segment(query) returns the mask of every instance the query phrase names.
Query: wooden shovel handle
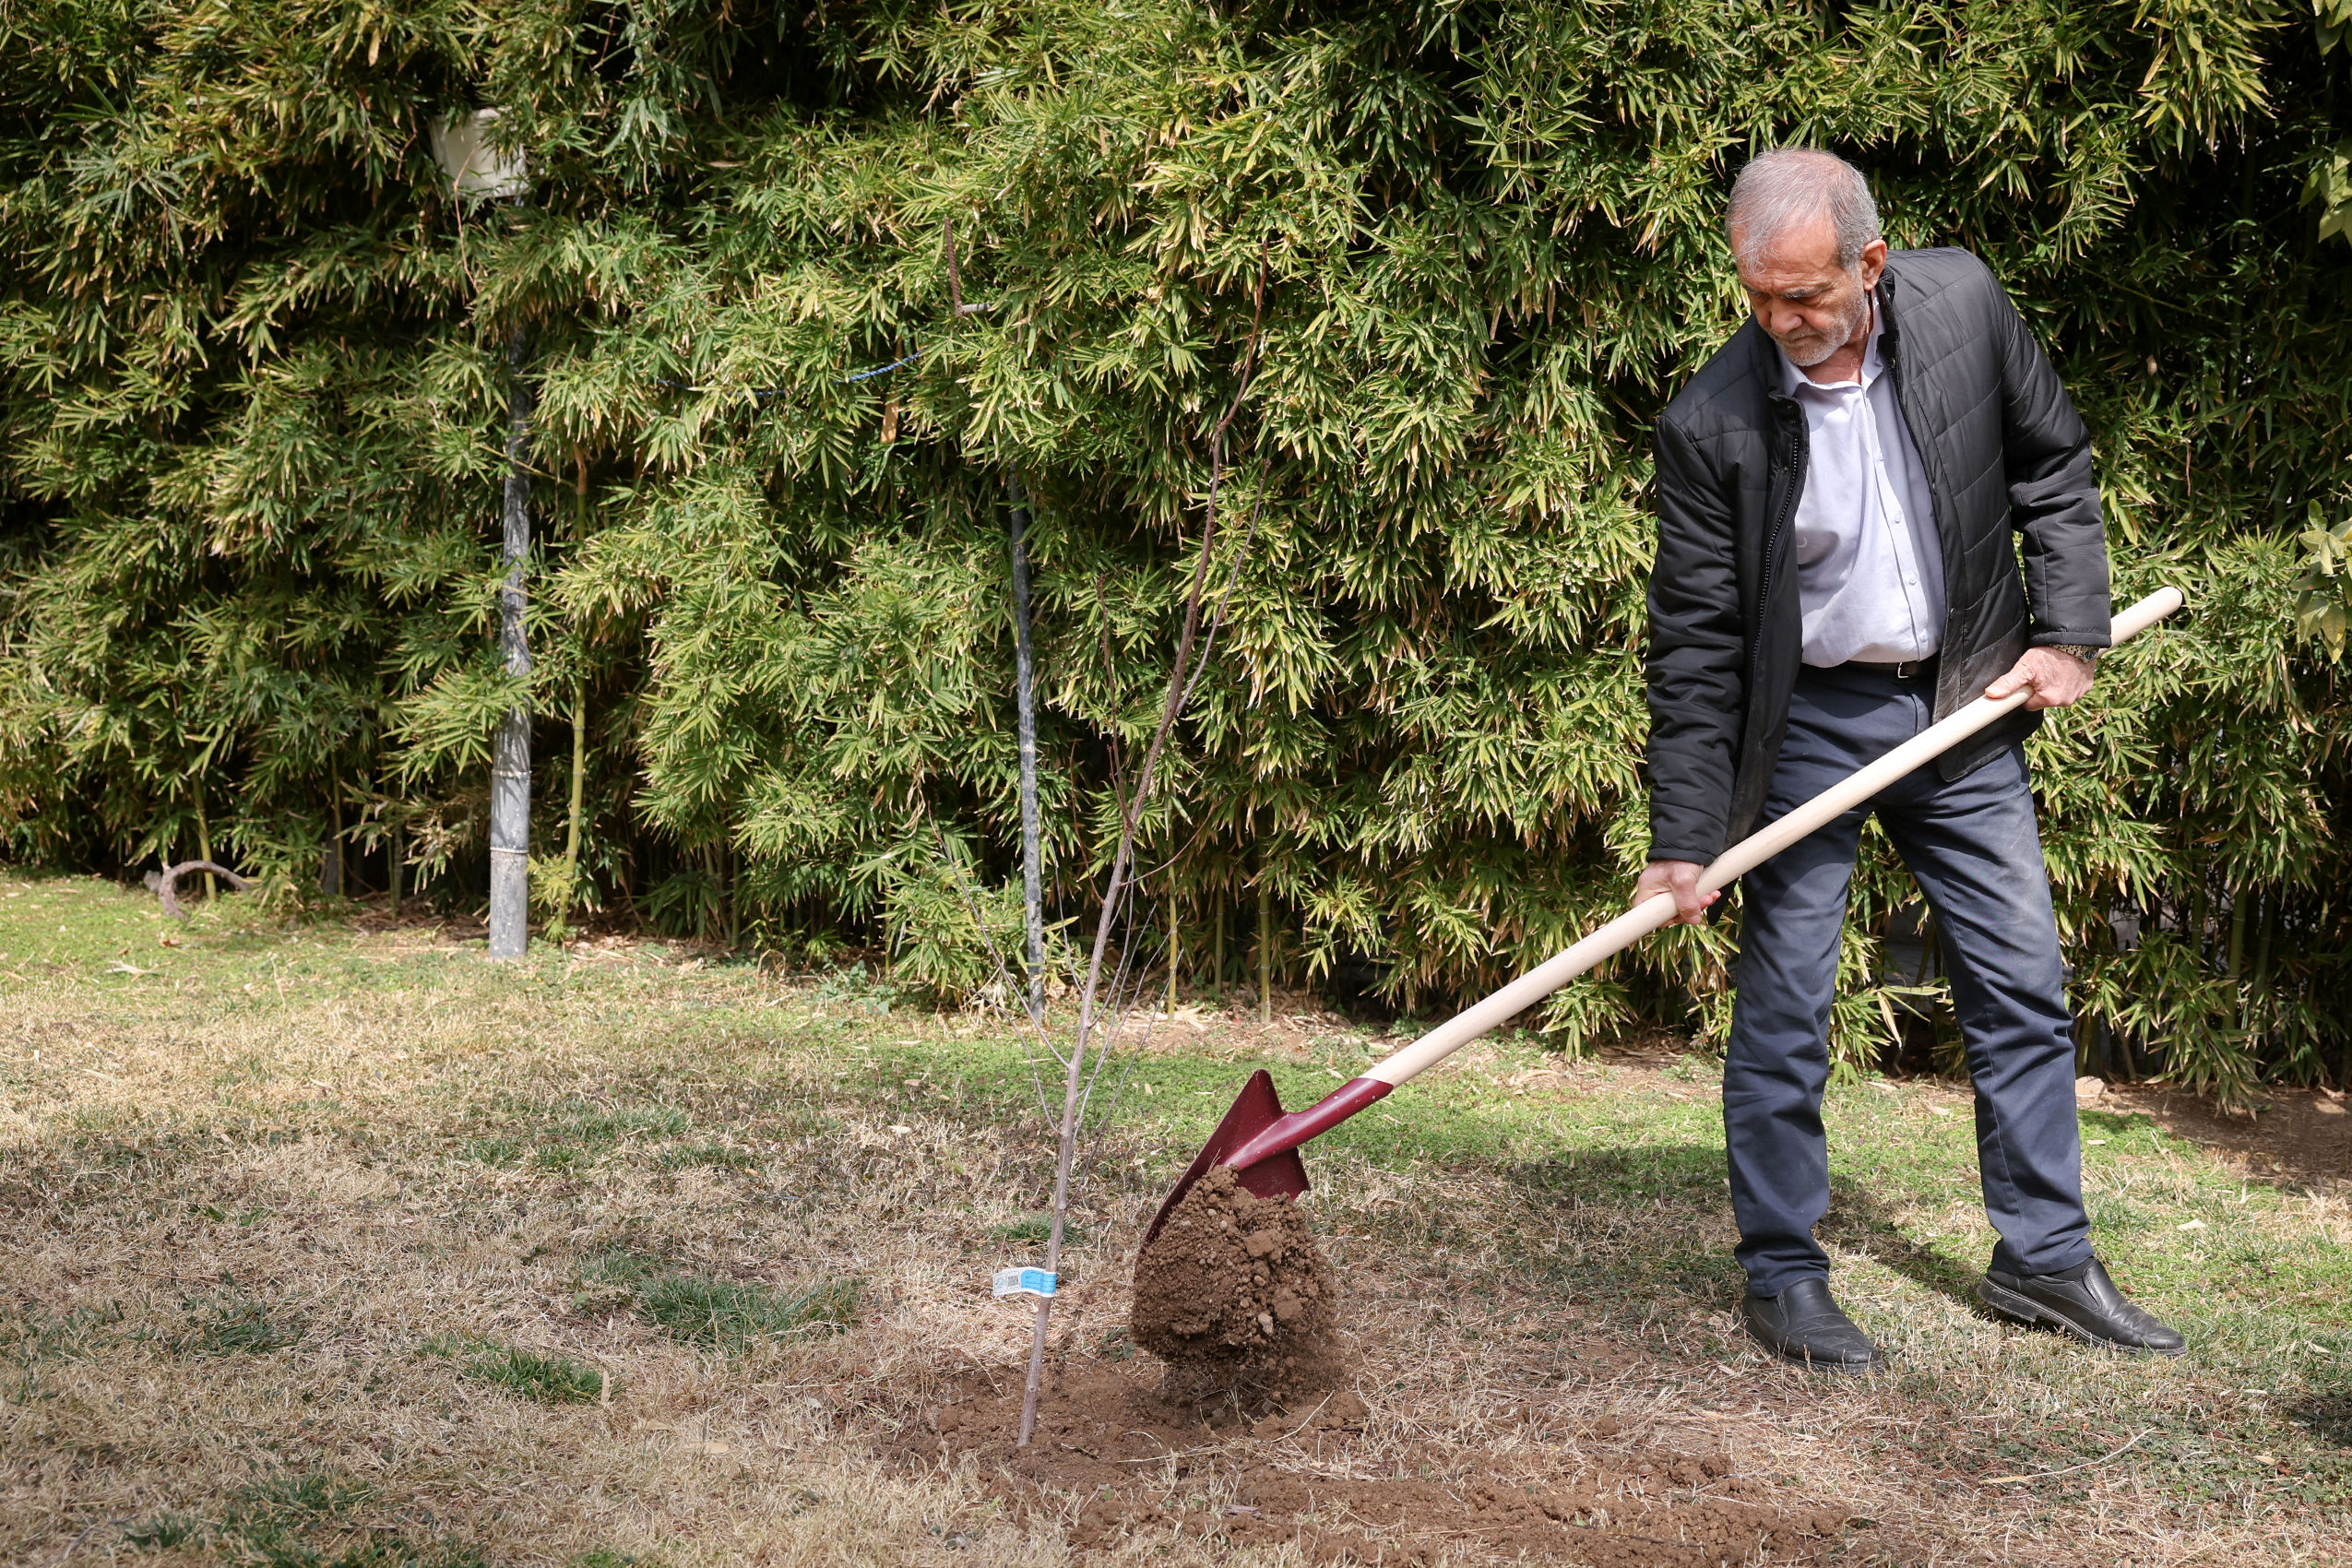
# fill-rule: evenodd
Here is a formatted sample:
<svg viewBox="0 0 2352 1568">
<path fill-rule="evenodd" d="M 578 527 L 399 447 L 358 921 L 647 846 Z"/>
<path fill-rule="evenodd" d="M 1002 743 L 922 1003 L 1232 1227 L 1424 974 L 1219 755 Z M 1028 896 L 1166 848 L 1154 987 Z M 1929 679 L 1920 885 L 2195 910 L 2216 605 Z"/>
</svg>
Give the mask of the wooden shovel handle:
<svg viewBox="0 0 2352 1568">
<path fill-rule="evenodd" d="M 1672 895 L 1660 893 L 1634 907 L 1506 986 L 1392 1054 L 1361 1076 L 1394 1087 L 1401 1085 L 1645 935 L 1671 922 L 1677 909 Z M 1702 892 L 1718 891 L 1776 853 L 1871 797 L 1931 759 L 2022 706 L 2031 693 L 2025 688 L 2000 700 L 1982 696 L 1729 849 L 1703 871 L 1697 885 Z M 2113 619 L 2110 642 L 2119 646 L 2180 608 L 2185 600 L 2180 589 L 2167 588 L 2150 595 Z"/>
</svg>

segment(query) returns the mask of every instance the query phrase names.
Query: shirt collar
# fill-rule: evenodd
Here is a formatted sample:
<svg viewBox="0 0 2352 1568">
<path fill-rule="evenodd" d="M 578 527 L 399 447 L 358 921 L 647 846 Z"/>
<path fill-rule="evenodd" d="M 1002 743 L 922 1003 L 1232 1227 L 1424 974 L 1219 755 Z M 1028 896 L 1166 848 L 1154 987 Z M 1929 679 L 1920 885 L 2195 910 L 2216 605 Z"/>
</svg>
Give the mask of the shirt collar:
<svg viewBox="0 0 2352 1568">
<path fill-rule="evenodd" d="M 1873 292 L 1870 301 L 1872 316 L 1871 326 L 1866 340 L 1859 384 L 1866 391 L 1884 370 L 1880 349 L 1885 320 Z M 1783 392 L 1794 396 L 1807 389 L 1819 393 L 1824 393 L 1858 385 L 1852 381 L 1824 384 L 1814 382 L 1775 344 L 1775 350 L 1780 367 Z"/>
</svg>

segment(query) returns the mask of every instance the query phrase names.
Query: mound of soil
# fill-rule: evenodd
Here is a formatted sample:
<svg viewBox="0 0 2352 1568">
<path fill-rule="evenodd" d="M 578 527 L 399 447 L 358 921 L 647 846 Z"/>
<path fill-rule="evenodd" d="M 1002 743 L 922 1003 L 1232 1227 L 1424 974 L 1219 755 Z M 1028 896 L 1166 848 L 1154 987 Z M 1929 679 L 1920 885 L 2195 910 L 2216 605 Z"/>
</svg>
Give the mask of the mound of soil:
<svg viewBox="0 0 2352 1568">
<path fill-rule="evenodd" d="M 1261 1199 L 1239 1184 L 1231 1169 L 1218 1166 L 1188 1192 L 1136 1261 L 1130 1326 L 1133 1342 L 1160 1359 L 1166 1368 L 1165 1395 L 1200 1406 L 1230 1401 L 1259 1409 L 1336 1385 L 1343 1370 L 1334 1336 L 1336 1323 L 1334 1281 L 1304 1217 L 1288 1197 Z"/>
<path fill-rule="evenodd" d="M 1149 1366 L 1139 1360 L 1073 1371 L 1044 1396 L 1031 1448 L 1015 1447 L 1022 1396 L 1017 1377 L 995 1386 L 977 1379 L 931 1409 L 897 1446 L 904 1459 L 927 1464 L 970 1455 L 992 1491 L 1018 1512 L 1075 1518 L 1069 1543 L 1083 1553 L 1174 1533 L 1229 1547 L 1291 1542 L 1313 1562 L 1392 1565 L 1481 1559 L 1559 1561 L 1602 1568 L 1722 1568 L 1728 1564 L 1817 1561 L 1834 1548 L 1847 1513 L 1736 1475 L 1726 1453 L 1684 1453 L 1610 1442 L 1589 1455 L 1514 1442 L 1507 1455 L 1431 1444 L 1385 1426 L 1356 1394 L 1332 1391 L 1258 1420 L 1205 1420 L 1196 1406 L 1158 1396 Z"/>
</svg>

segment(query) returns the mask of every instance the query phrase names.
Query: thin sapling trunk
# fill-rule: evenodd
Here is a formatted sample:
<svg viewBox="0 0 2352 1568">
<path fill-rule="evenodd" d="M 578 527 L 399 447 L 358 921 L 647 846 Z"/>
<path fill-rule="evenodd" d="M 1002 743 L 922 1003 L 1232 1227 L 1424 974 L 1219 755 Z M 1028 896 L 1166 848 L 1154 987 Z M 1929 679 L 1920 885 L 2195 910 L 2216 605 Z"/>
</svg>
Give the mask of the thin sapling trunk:
<svg viewBox="0 0 2352 1568">
<path fill-rule="evenodd" d="M 1059 1256 L 1066 1224 L 1069 1184 L 1075 1156 L 1078 1113 L 1109 940 L 1127 884 L 1138 821 L 1151 790 L 1163 744 L 1179 713 L 1187 688 L 1185 678 L 1199 624 L 1199 613 L 1216 535 L 1213 500 L 1185 606 L 1185 616 L 1163 711 L 1144 761 L 1135 788 L 1123 813 L 1122 826 L 1098 921 L 1088 964 L 1080 993 L 1076 1036 L 1066 1061 L 1064 1098 L 1060 1123 L 1052 1211 L 1045 1269 L 1059 1279 Z M 1039 1297 L 1017 1445 L 1027 1447 L 1032 1436 L 1048 1340 L 1052 1297 Z"/>
<path fill-rule="evenodd" d="M 1127 892 L 1137 828 L 1153 789 L 1163 748 L 1194 686 L 1191 669 L 1215 547 L 1226 433 L 1248 388 L 1256 360 L 1264 298 L 1263 274 L 1255 293 L 1253 322 L 1233 397 L 1208 438 L 1209 479 L 1203 532 L 1184 605 L 1184 614 L 1163 707 L 1132 792 L 1122 812 L 1121 829 L 1099 914 L 1089 960 L 1079 992 L 1076 1035 L 1065 1063 L 1064 1100 L 1060 1122 L 1052 1211 L 1045 1269 L 1057 1279 L 1088 1054 L 1098 1019 L 1101 980 L 1111 932 Z M 1017 1444 L 1026 1448 L 1032 1438 L 1049 1336 L 1052 1296 L 1039 1298 Z"/>
<path fill-rule="evenodd" d="M 1044 997 L 1040 851 L 1037 776 L 1037 734 L 1034 693 L 1034 655 L 1031 625 L 1029 574 L 1026 544 L 1027 496 L 1016 477 L 1011 482 L 1010 543 L 1016 632 L 1019 787 L 1026 937 L 1027 1004 L 1033 1022 L 1042 1022 Z"/>
</svg>

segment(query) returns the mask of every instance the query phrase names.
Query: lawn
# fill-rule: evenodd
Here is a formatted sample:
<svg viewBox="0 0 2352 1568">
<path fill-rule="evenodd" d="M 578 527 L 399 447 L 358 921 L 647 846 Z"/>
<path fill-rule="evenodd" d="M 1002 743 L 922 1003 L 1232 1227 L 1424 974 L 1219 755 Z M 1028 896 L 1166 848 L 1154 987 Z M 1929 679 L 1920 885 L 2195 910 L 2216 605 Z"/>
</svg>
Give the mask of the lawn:
<svg viewBox="0 0 2352 1568">
<path fill-rule="evenodd" d="M 1142 1225 L 1252 1065 L 1268 1064 L 1295 1106 L 1400 1042 L 1294 1000 L 1270 1029 L 1192 999 L 1098 1101 L 1039 1448 L 1013 1455 L 1000 1436 L 1025 1354 L 1028 1312 L 989 1298 L 993 1267 L 1035 1259 L 1051 1148 L 1017 1035 L 982 1012 L 934 1013 L 858 972 L 796 978 L 654 942 L 606 938 L 493 968 L 465 932 L 369 913 L 291 929 L 232 898 L 177 927 L 142 893 L 91 880 L 0 876 L 0 1554 L 23 1564 L 492 1565 L 1400 1562 L 2234 1563 L 2352 1562 L 2352 1185 L 2339 1106 L 2297 1092 L 2238 1125 L 2151 1091 L 2118 1089 L 2083 1111 L 2101 1252 L 2129 1290 L 2191 1335 L 2181 1360 L 2126 1360 L 1987 1319 L 1966 1296 L 1992 1241 L 1978 1204 L 1966 1086 L 1871 1080 L 1834 1097 L 1837 1288 L 1893 1359 L 1883 1375 L 1833 1382 L 1766 1360 L 1738 1335 L 1714 1066 L 1660 1048 L 1567 1062 L 1521 1036 L 1478 1047 L 1313 1146 L 1313 1218 L 1342 1284 L 1353 1381 L 1338 1405 L 1205 1421 L 1150 1403 L 1151 1365 L 1123 1341 L 1124 1279 Z"/>
</svg>

